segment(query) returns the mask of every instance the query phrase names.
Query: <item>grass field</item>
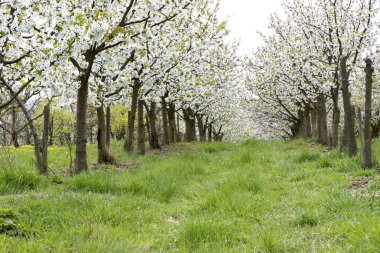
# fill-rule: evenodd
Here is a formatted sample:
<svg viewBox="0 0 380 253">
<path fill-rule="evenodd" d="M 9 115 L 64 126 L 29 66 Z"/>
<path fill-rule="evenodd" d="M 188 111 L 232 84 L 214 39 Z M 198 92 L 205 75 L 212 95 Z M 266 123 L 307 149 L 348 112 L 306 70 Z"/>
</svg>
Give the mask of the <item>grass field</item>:
<svg viewBox="0 0 380 253">
<path fill-rule="evenodd" d="M 113 143 L 112 150 L 124 165 L 117 169 L 104 166 L 80 175 L 71 176 L 62 172 L 68 165 L 65 148 L 53 147 L 50 153 L 50 165 L 56 174 L 47 178 L 34 174 L 31 148 L 25 147 L 17 151 L 17 172 L 13 175 L 0 173 L 0 207 L 15 210 L 20 214 L 15 222 L 25 225 L 26 236 L 0 235 L 0 250 L 4 252 L 190 252 L 380 252 L 380 176 L 376 170 L 361 170 L 359 157 L 351 159 L 336 152 L 325 152 L 321 147 L 303 141 L 279 142 L 249 141 L 242 143 L 183 144 L 175 146 L 170 153 L 151 154 L 144 158 L 125 156 L 121 149 L 121 144 Z M 93 164 L 96 159 L 96 146 L 89 146 L 89 159 Z M 380 142 L 376 146 L 380 152 Z"/>
</svg>

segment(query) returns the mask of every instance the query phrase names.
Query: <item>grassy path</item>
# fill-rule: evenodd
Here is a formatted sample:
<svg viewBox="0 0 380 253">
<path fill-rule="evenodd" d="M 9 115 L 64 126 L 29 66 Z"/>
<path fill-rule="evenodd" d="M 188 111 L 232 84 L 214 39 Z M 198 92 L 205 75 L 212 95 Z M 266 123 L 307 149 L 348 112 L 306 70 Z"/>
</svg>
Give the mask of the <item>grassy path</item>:
<svg viewBox="0 0 380 253">
<path fill-rule="evenodd" d="M 358 158 L 350 159 L 337 153 L 323 153 L 320 147 L 311 147 L 311 144 L 297 141 L 289 142 L 268 142 L 253 141 L 239 144 L 220 143 L 198 144 L 195 149 L 184 151 L 179 154 L 153 155 L 143 158 L 127 158 L 138 164 L 137 169 L 121 170 L 106 168 L 72 177 L 64 176 L 45 178 L 30 174 L 21 179 L 1 178 L 0 189 L 0 205 L 20 212 L 20 221 L 38 232 L 38 236 L 27 239 L 0 235 L 0 247 L 5 252 L 379 252 L 380 246 L 380 183 L 378 172 L 360 170 Z M 358 183 L 349 189 L 353 182 L 360 179 Z"/>
</svg>

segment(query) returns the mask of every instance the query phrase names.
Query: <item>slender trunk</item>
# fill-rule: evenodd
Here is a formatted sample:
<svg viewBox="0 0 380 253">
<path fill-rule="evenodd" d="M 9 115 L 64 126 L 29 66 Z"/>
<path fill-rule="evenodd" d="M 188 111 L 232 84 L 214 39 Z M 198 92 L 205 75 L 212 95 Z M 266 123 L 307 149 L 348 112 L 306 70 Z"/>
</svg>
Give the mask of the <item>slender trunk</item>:
<svg viewBox="0 0 380 253">
<path fill-rule="evenodd" d="M 80 78 L 81 83 L 77 93 L 77 101 L 76 124 L 76 132 L 75 136 L 76 140 L 76 152 L 75 173 L 79 173 L 84 170 L 88 170 L 87 159 L 87 152 L 86 148 L 87 140 L 87 105 L 89 89 L 89 78 L 90 78 L 93 65 L 96 56 L 91 52 L 87 52 L 85 56 L 88 66 L 84 74 Z"/>
<path fill-rule="evenodd" d="M 98 125 L 97 139 L 98 147 L 98 163 L 101 164 L 114 164 L 116 163 L 115 159 L 111 154 L 109 150 L 109 147 L 107 143 L 107 138 L 106 127 L 107 129 L 106 122 L 106 117 L 103 106 L 100 107 L 95 110 L 97 111 Z"/>
<path fill-rule="evenodd" d="M 50 119 L 50 109 L 49 105 L 48 105 L 44 107 L 44 119 L 43 136 L 41 148 L 42 150 L 42 161 L 44 168 L 45 166 L 44 171 L 48 172 L 48 145 L 49 141 Z"/>
<path fill-rule="evenodd" d="M 90 144 L 93 144 L 94 143 L 93 138 L 93 129 L 91 128 L 90 127 L 89 132 Z"/>
<path fill-rule="evenodd" d="M 133 151 L 133 144 L 135 128 L 135 121 L 137 109 L 137 101 L 138 99 L 140 82 L 139 79 L 134 79 L 134 82 L 132 94 L 131 108 L 128 114 L 128 115 L 127 135 L 125 140 L 124 147 L 125 152 L 132 153 Z"/>
<path fill-rule="evenodd" d="M 347 124 L 346 119 L 344 119 L 343 134 L 342 132 L 340 147 L 340 152 L 342 152 L 346 150 L 347 148 L 348 150 L 348 146 L 347 131 Z"/>
<path fill-rule="evenodd" d="M 152 150 L 153 148 L 153 147 L 151 139 L 151 135 L 150 124 L 148 114 L 147 112 L 145 116 L 146 124 L 146 131 L 148 138 L 149 145 Z"/>
<path fill-rule="evenodd" d="M 380 135 L 380 122 L 379 118 L 380 114 L 380 111 L 376 111 L 376 119 L 372 126 L 372 138 L 378 138 Z"/>
<path fill-rule="evenodd" d="M 177 117 L 177 125 L 176 140 L 177 142 L 181 142 L 181 138 L 180 123 L 180 116 L 178 112 Z"/>
<path fill-rule="evenodd" d="M 215 131 L 214 133 L 214 137 L 215 141 L 222 141 L 223 139 L 224 133 L 223 135 L 222 130 L 223 126 L 220 126 L 218 131 Z"/>
<path fill-rule="evenodd" d="M 150 109 L 148 105 L 148 104 L 144 102 L 144 103 L 149 121 L 148 119 L 148 123 L 150 132 L 149 137 L 150 148 L 154 150 L 160 150 L 161 148 L 159 143 L 159 139 L 157 131 L 157 126 L 156 122 L 157 118 L 156 111 L 157 106 L 156 102 L 151 102 L 150 107 Z"/>
<path fill-rule="evenodd" d="M 165 145 L 169 145 L 169 130 L 168 119 L 167 108 L 167 104 L 165 98 L 166 97 L 162 97 L 161 102 L 162 121 L 163 127 L 163 133 L 162 144 Z"/>
<path fill-rule="evenodd" d="M 310 110 L 309 107 L 306 107 L 304 112 L 303 129 L 304 134 L 304 138 L 308 139 L 312 137 L 311 122 L 310 114 Z"/>
<path fill-rule="evenodd" d="M 195 132 L 196 131 L 195 124 L 194 114 L 190 108 L 186 109 L 184 109 L 183 112 L 185 123 L 186 132 L 185 135 L 185 141 L 187 142 L 191 142 L 196 141 L 196 137 Z"/>
<path fill-rule="evenodd" d="M 30 131 L 29 128 L 25 129 L 25 139 L 26 145 L 32 145 L 32 143 Z"/>
<path fill-rule="evenodd" d="M 356 139 L 355 138 L 354 119 L 351 102 L 351 95 L 349 89 L 349 75 L 347 69 L 347 57 L 343 57 L 341 60 L 341 71 L 342 89 L 342 93 L 344 109 L 344 115 L 346 123 L 347 136 L 349 156 L 351 157 L 356 155 L 357 151 Z"/>
<path fill-rule="evenodd" d="M 170 103 L 168 108 L 168 112 L 169 128 L 169 142 L 171 143 L 175 143 L 176 141 L 176 127 L 175 110 L 175 105 L 172 103 Z"/>
<path fill-rule="evenodd" d="M 144 155 L 145 153 L 145 134 L 144 127 L 145 129 L 144 122 L 144 103 L 140 98 L 138 101 L 138 124 L 137 129 L 138 127 L 137 136 L 137 144 L 138 154 L 140 155 Z"/>
<path fill-rule="evenodd" d="M 337 87 L 331 89 L 331 93 L 333 106 L 333 116 L 331 134 L 331 144 L 332 148 L 337 148 L 339 143 L 339 133 L 340 117 L 339 98 L 339 87 L 337 83 Z"/>
<path fill-rule="evenodd" d="M 78 173 L 84 170 L 88 170 L 87 159 L 87 154 L 86 150 L 87 136 L 86 132 L 87 128 L 87 111 L 88 89 L 88 80 L 83 79 L 80 87 L 77 94 L 77 101 L 76 124 L 76 161 L 75 172 Z"/>
<path fill-rule="evenodd" d="M 332 126 L 331 143 L 333 148 L 337 148 L 338 146 L 339 138 L 339 134 L 340 116 L 340 109 L 338 104 L 334 102 L 333 103 L 333 119 Z"/>
<path fill-rule="evenodd" d="M 7 146 L 7 132 L 4 127 L 3 132 L 3 146 Z"/>
<path fill-rule="evenodd" d="M 12 108 L 11 116 L 12 118 L 12 124 L 11 129 L 12 127 L 12 132 L 11 136 L 12 138 L 12 142 L 15 148 L 18 148 L 20 146 L 18 141 L 17 124 L 17 115 L 16 108 Z"/>
<path fill-rule="evenodd" d="M 315 138 L 317 137 L 317 110 L 314 108 L 311 112 L 311 125 L 312 137 Z"/>
<path fill-rule="evenodd" d="M 106 140 L 108 147 L 110 147 L 111 133 L 111 109 L 109 105 L 106 110 Z"/>
<path fill-rule="evenodd" d="M 16 96 L 15 99 L 17 103 L 23 112 L 30 128 L 33 137 L 34 143 L 34 147 L 36 162 L 37 170 L 38 168 L 39 173 L 43 174 L 47 174 L 48 170 L 47 165 L 43 164 L 42 154 L 41 150 L 40 141 L 39 142 L 37 131 L 32 118 L 29 112 L 26 108 L 24 104 L 18 96 Z M 11 94 L 13 96 L 17 95 L 16 94 L 10 86 L 7 86 L 7 88 Z"/>
<path fill-rule="evenodd" d="M 208 129 L 208 142 L 212 142 L 212 131 L 213 127 L 212 124 L 209 124 Z"/>
<path fill-rule="evenodd" d="M 292 135 L 293 133 L 293 138 L 300 138 L 304 137 L 303 134 L 303 128 L 304 124 L 303 119 L 304 121 L 304 115 L 302 109 L 298 109 L 297 116 L 298 116 L 298 120 L 294 123 L 291 129 Z"/>
<path fill-rule="evenodd" d="M 52 116 L 51 119 L 49 127 L 49 146 L 53 146 L 54 142 L 54 119 Z"/>
<path fill-rule="evenodd" d="M 327 145 L 328 143 L 327 121 L 327 117 L 326 106 L 325 96 L 323 94 L 319 94 L 317 98 L 317 142 L 323 145 Z"/>
<path fill-rule="evenodd" d="M 207 131 L 206 127 L 203 123 L 203 117 L 197 114 L 196 113 L 197 125 L 198 123 L 199 138 L 200 142 L 206 142 L 207 140 Z"/>
<path fill-rule="evenodd" d="M 365 104 L 365 110 L 364 127 L 363 138 L 364 136 L 363 157 L 363 168 L 372 168 L 373 166 L 372 155 L 372 139 L 371 132 L 372 110 L 372 92 L 373 80 L 372 76 L 374 71 L 372 64 L 372 60 L 368 59 L 366 61 L 366 70 L 365 68 L 366 76 L 366 81 Z"/>
</svg>

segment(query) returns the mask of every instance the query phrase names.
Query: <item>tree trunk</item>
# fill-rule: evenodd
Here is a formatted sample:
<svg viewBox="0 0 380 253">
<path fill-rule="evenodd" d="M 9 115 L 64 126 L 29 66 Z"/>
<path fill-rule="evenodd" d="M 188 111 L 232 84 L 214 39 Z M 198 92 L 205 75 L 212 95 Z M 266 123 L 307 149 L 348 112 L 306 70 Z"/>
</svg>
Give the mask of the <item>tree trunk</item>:
<svg viewBox="0 0 380 253">
<path fill-rule="evenodd" d="M 41 148 L 42 148 L 42 161 L 44 168 L 45 166 L 44 171 L 48 172 L 48 149 L 49 139 L 50 121 L 50 109 L 49 105 L 48 105 L 44 107 L 44 119 L 43 136 Z"/>
<path fill-rule="evenodd" d="M 138 124 L 137 129 L 138 127 L 137 136 L 137 144 L 138 154 L 140 155 L 144 155 L 145 153 L 145 134 L 144 127 L 145 129 L 144 122 L 144 100 L 143 102 L 140 98 L 138 101 Z"/>
<path fill-rule="evenodd" d="M 158 137 L 156 121 L 157 119 L 156 110 L 157 106 L 156 102 L 151 102 L 150 109 L 146 102 L 144 102 L 144 103 L 148 117 L 149 131 L 150 129 L 149 140 L 150 148 L 154 150 L 160 150 L 161 148 L 159 142 L 159 137 Z"/>
<path fill-rule="evenodd" d="M 333 99 L 333 119 L 332 123 L 331 140 L 331 145 L 334 149 L 338 147 L 339 137 L 340 114 L 339 101 L 339 92 L 338 88 L 334 88 L 331 90 L 331 94 Z"/>
<path fill-rule="evenodd" d="M 364 136 L 363 132 L 364 132 L 363 126 L 362 113 L 360 108 L 358 108 L 358 124 L 359 134 L 359 138 L 361 143 L 362 151 L 362 159 L 364 158 L 364 154 L 363 150 L 364 144 Z"/>
<path fill-rule="evenodd" d="M 127 135 L 125 140 L 124 147 L 125 152 L 132 153 L 133 151 L 133 144 L 135 128 L 135 121 L 137 109 L 137 102 L 139 93 L 139 89 L 140 83 L 139 79 L 134 79 L 134 82 L 132 94 L 131 108 L 129 113 L 128 114 L 128 124 Z"/>
<path fill-rule="evenodd" d="M 311 125 L 312 137 L 315 138 L 317 137 L 317 131 L 318 133 L 317 126 L 317 110 L 314 108 L 311 112 Z"/>
<path fill-rule="evenodd" d="M 323 94 L 319 94 L 317 98 L 317 104 L 316 108 L 317 112 L 317 142 L 323 145 L 328 145 L 328 140 L 327 123 L 327 119 L 326 104 L 325 97 Z"/>
<path fill-rule="evenodd" d="M 162 97 L 161 102 L 162 121 L 163 127 L 163 132 L 162 145 L 169 145 L 169 132 L 168 117 L 167 104 L 165 98 L 166 97 Z"/>
<path fill-rule="evenodd" d="M 29 112 L 26 108 L 24 104 L 18 96 L 15 96 L 16 94 L 10 86 L 6 85 L 7 88 L 13 97 L 14 95 L 16 101 L 23 112 L 27 121 L 33 136 L 34 144 L 34 148 L 36 160 L 36 165 L 39 172 L 39 173 L 43 174 L 47 174 L 48 170 L 47 165 L 43 164 L 42 154 L 41 150 L 42 151 L 38 137 L 37 131 L 32 118 Z"/>
<path fill-rule="evenodd" d="M 51 119 L 49 127 L 49 146 L 53 146 L 54 142 L 54 119 L 52 116 Z"/>
<path fill-rule="evenodd" d="M 98 150 L 98 163 L 101 164 L 115 164 L 116 162 L 115 158 L 112 156 L 109 150 L 109 147 L 107 143 L 107 135 L 106 131 L 107 131 L 106 121 L 106 117 L 103 106 L 100 107 L 95 110 L 97 111 L 98 125 L 97 140 L 98 146 L 97 144 Z"/>
<path fill-rule="evenodd" d="M 191 142 L 196 141 L 196 137 L 195 132 L 196 131 L 195 124 L 194 114 L 190 108 L 186 109 L 183 109 L 183 114 L 185 122 L 185 129 L 186 127 L 185 133 L 185 141 L 187 142 Z"/>
<path fill-rule="evenodd" d="M 206 142 L 207 140 L 207 129 L 205 125 L 203 123 L 203 117 L 197 114 L 196 113 L 197 125 L 198 125 L 199 137 L 200 142 Z"/>
<path fill-rule="evenodd" d="M 364 127 L 363 138 L 364 136 L 363 159 L 363 168 L 372 168 L 373 166 L 372 155 L 372 137 L 371 132 L 372 110 L 372 91 L 373 81 L 372 77 L 374 70 L 372 64 L 372 60 L 368 59 L 366 61 L 366 70 L 365 68 L 366 76 L 366 81 L 365 104 L 365 110 Z"/>
<path fill-rule="evenodd" d="M 344 109 L 344 115 L 346 123 L 347 136 L 349 156 L 351 157 L 356 155 L 357 151 L 357 148 L 355 136 L 354 121 L 351 102 L 351 95 L 349 89 L 349 75 L 347 69 L 347 57 L 342 57 L 341 62 L 341 71 L 342 89 L 342 93 Z"/>
<path fill-rule="evenodd" d="M 75 173 L 79 173 L 84 170 L 88 170 L 87 159 L 86 145 L 87 143 L 87 136 L 86 132 L 87 128 L 87 111 L 88 89 L 88 80 L 82 79 L 80 87 L 77 94 L 77 101 L 76 124 L 76 160 Z"/>
<path fill-rule="evenodd" d="M 3 128 L 3 146 L 7 146 L 7 132 L 5 128 Z"/>
<path fill-rule="evenodd" d="M 378 138 L 380 135 L 380 122 L 379 118 L 380 114 L 380 111 L 376 111 L 376 119 L 374 124 L 373 122 L 372 129 L 372 138 Z"/>
<path fill-rule="evenodd" d="M 212 131 L 213 127 L 212 124 L 209 124 L 208 129 L 208 142 L 212 142 Z"/>
<path fill-rule="evenodd" d="M 178 112 L 177 115 L 177 125 L 176 140 L 177 142 L 181 142 L 182 141 L 180 128 L 180 116 Z"/>
<path fill-rule="evenodd" d="M 311 122 L 310 113 L 310 109 L 307 107 L 306 106 L 303 116 L 304 114 L 303 127 L 303 134 L 304 138 L 308 139 L 312 137 Z"/>
<path fill-rule="evenodd" d="M 12 139 L 12 143 L 16 149 L 17 148 L 20 146 L 18 141 L 17 124 L 17 113 L 15 108 L 12 108 L 11 116 L 12 118 L 12 133 L 11 135 Z"/>
<path fill-rule="evenodd" d="M 110 147 L 111 133 L 111 109 L 109 105 L 106 110 L 106 140 L 108 147 Z"/>
<path fill-rule="evenodd" d="M 176 141 L 176 126 L 175 109 L 175 105 L 172 103 L 170 103 L 168 108 L 168 112 L 169 128 L 169 142 L 171 143 L 175 143 Z"/>
</svg>

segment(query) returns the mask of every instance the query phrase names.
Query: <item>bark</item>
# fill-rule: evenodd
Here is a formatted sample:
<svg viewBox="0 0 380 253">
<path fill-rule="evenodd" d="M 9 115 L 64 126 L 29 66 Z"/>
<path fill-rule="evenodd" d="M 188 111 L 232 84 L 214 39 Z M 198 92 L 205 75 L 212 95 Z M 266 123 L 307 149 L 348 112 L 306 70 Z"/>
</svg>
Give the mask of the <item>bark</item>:
<svg viewBox="0 0 380 253">
<path fill-rule="evenodd" d="M 347 137 L 349 156 L 351 157 L 356 155 L 357 151 L 356 139 L 355 138 L 354 119 L 351 102 L 351 95 L 349 89 L 349 75 L 347 69 L 347 57 L 343 57 L 341 60 L 341 71 L 342 89 L 342 93 L 344 110 L 344 114 L 346 125 Z"/>
<path fill-rule="evenodd" d="M 309 107 L 306 107 L 303 116 L 304 116 L 303 125 L 303 137 L 307 139 L 312 138 L 311 120 L 310 115 L 310 111 Z"/>
<path fill-rule="evenodd" d="M 175 143 L 176 141 L 176 124 L 175 109 L 175 105 L 172 103 L 170 103 L 168 108 L 168 112 L 169 130 L 169 142 L 171 143 Z"/>
<path fill-rule="evenodd" d="M 337 148 L 338 147 L 339 133 L 340 117 L 339 98 L 339 90 L 337 89 L 332 89 L 333 105 L 333 119 L 332 123 L 331 140 L 331 145 L 333 148 Z"/>
<path fill-rule="evenodd" d="M 35 126 L 32 118 L 29 112 L 24 104 L 21 100 L 16 94 L 10 86 L 6 84 L 6 87 L 13 97 L 14 96 L 17 103 L 23 112 L 30 128 L 32 135 L 34 143 L 34 149 L 36 161 L 36 165 L 39 172 L 39 173 L 43 174 L 47 174 L 48 170 L 47 166 L 43 162 L 40 142 L 38 138 L 37 130 Z"/>
<path fill-rule="evenodd" d="M 17 124 L 17 113 L 15 108 L 12 108 L 11 116 L 12 120 L 11 131 L 12 143 L 16 149 L 17 148 L 20 146 L 18 141 Z"/>
<path fill-rule="evenodd" d="M 49 126 L 49 146 L 53 146 L 54 142 L 54 119 L 52 116 L 51 119 Z"/>
<path fill-rule="evenodd" d="M 360 108 L 358 108 L 358 125 L 359 133 L 359 137 L 362 147 L 362 158 L 364 157 L 363 152 L 364 142 L 364 138 L 363 131 L 364 133 L 363 127 L 362 112 Z"/>
<path fill-rule="evenodd" d="M 181 138 L 180 123 L 180 116 L 178 112 L 177 117 L 177 125 L 176 140 L 177 142 L 181 142 L 182 141 Z"/>
<path fill-rule="evenodd" d="M 342 132 L 340 147 L 340 152 L 341 152 L 345 151 L 348 147 L 347 132 L 347 124 L 346 119 L 344 119 L 343 134 Z"/>
<path fill-rule="evenodd" d="M 49 139 L 50 121 L 50 108 L 48 105 L 44 107 L 44 117 L 43 136 L 41 148 L 42 150 L 42 161 L 44 168 L 45 166 L 44 171 L 48 172 L 48 149 Z"/>
<path fill-rule="evenodd" d="M 138 101 L 138 126 L 137 137 L 137 144 L 138 154 L 140 155 L 144 155 L 145 153 L 145 134 L 144 127 L 145 129 L 144 122 L 144 103 L 140 98 Z"/>
<path fill-rule="evenodd" d="M 303 112 L 300 108 L 297 113 L 297 116 L 298 118 L 296 122 L 294 122 L 291 128 L 291 130 L 293 138 L 302 138 L 303 136 L 303 129 L 304 121 L 303 123 L 304 116 Z"/>
<path fill-rule="evenodd" d="M 185 141 L 187 142 L 191 142 L 196 141 L 196 137 L 195 132 L 196 131 L 195 124 L 195 120 L 193 111 L 189 108 L 187 109 L 183 109 L 183 114 L 185 122 L 185 129 L 186 127 L 185 134 Z"/>
<path fill-rule="evenodd" d="M 107 135 L 106 131 L 107 131 L 106 121 L 106 117 L 103 106 L 100 107 L 95 110 L 97 111 L 98 125 L 97 140 L 98 146 L 97 144 L 98 150 L 98 163 L 101 164 L 115 164 L 116 162 L 115 158 L 112 156 L 109 150 L 109 147 L 107 143 Z"/>
<path fill-rule="evenodd" d="M 108 147 L 110 146 L 111 134 L 111 109 L 109 105 L 106 110 L 106 140 Z"/>
<path fill-rule="evenodd" d="M 380 111 L 376 111 L 376 121 L 373 123 L 372 128 L 372 138 L 378 138 L 380 135 L 380 120 L 378 119 L 380 114 Z"/>
<path fill-rule="evenodd" d="M 88 63 L 88 66 L 84 73 L 80 76 L 80 80 L 81 84 L 78 90 L 77 95 L 77 101 L 76 124 L 76 152 L 75 173 L 79 173 L 83 171 L 88 169 L 87 160 L 87 152 L 86 148 L 87 140 L 87 105 L 89 89 L 89 80 L 91 73 L 96 54 L 90 51 L 85 53 L 85 58 Z"/>
<path fill-rule="evenodd" d="M 372 60 L 368 59 L 366 61 L 366 67 L 365 71 L 366 75 L 366 80 L 365 103 L 365 110 L 364 127 L 363 138 L 364 136 L 363 157 L 363 168 L 373 168 L 372 153 L 372 137 L 371 133 L 372 111 L 372 96 L 373 80 L 372 76 L 374 71 L 372 64 Z"/>
<path fill-rule="evenodd" d="M 31 137 L 32 139 L 29 128 L 28 128 L 26 129 L 25 130 L 25 141 L 26 145 L 32 145 L 32 142 Z"/>
<path fill-rule="evenodd" d="M 319 94 L 317 98 L 317 103 L 316 107 L 317 113 L 317 142 L 323 145 L 328 145 L 328 140 L 327 123 L 327 119 L 326 104 L 325 97 L 323 94 Z"/>
<path fill-rule="evenodd" d="M 89 131 L 90 144 L 92 144 L 94 142 L 93 139 L 93 137 L 94 139 L 93 134 L 94 136 L 92 128 L 90 128 Z"/>
<path fill-rule="evenodd" d="M 3 132 L 3 146 L 7 146 L 7 133 L 4 127 Z"/>
<path fill-rule="evenodd" d="M 169 145 L 169 130 L 168 117 L 167 104 L 165 98 L 166 97 L 162 97 L 161 102 L 161 112 L 162 118 L 163 132 L 162 145 Z"/>
<path fill-rule="evenodd" d="M 76 158 L 75 173 L 79 173 L 84 170 L 88 170 L 87 159 L 86 145 L 87 143 L 87 136 L 86 132 L 87 128 L 87 111 L 88 89 L 88 80 L 82 79 L 80 87 L 77 94 L 77 101 L 76 124 Z"/>
<path fill-rule="evenodd" d="M 198 125 L 199 137 L 200 142 L 206 142 L 207 140 L 207 128 L 203 123 L 203 116 L 201 116 L 197 114 L 196 113 L 197 125 Z"/>
<path fill-rule="evenodd" d="M 213 127 L 212 124 L 209 124 L 208 129 L 208 142 L 212 142 L 212 131 Z"/>
<path fill-rule="evenodd" d="M 222 130 L 223 126 L 220 126 L 218 131 L 214 131 L 214 137 L 215 141 L 222 141 L 224 136 L 224 133 L 223 135 Z"/>
<path fill-rule="evenodd" d="M 132 153 L 133 151 L 133 144 L 135 128 L 135 123 L 137 108 L 138 95 L 139 95 L 140 82 L 138 79 L 134 79 L 132 94 L 131 108 L 128 114 L 127 135 L 125 140 L 124 147 L 125 152 Z"/>
<path fill-rule="evenodd" d="M 311 112 L 311 125 L 312 137 L 315 138 L 317 137 L 317 110 L 315 109 L 314 108 Z"/>
<path fill-rule="evenodd" d="M 148 118 L 149 132 L 149 140 L 150 148 L 154 150 L 160 150 L 161 148 L 160 144 L 159 143 L 159 139 L 157 131 L 157 118 L 156 111 L 157 106 L 156 102 L 151 102 L 150 107 L 150 109 L 148 105 L 148 104 L 144 102 Z"/>
</svg>

